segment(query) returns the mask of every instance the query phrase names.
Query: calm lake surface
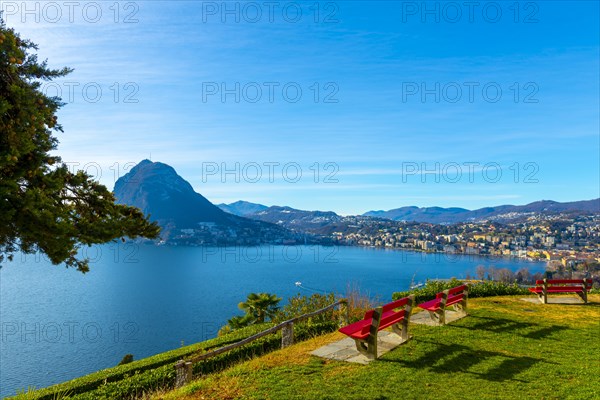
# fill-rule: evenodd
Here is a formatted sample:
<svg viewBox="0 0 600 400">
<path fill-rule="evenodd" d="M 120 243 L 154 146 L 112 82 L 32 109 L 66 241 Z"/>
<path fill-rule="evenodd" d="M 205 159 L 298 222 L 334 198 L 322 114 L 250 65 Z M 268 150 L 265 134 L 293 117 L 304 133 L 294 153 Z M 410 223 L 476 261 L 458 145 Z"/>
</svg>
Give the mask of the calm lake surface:
<svg viewBox="0 0 600 400">
<path fill-rule="evenodd" d="M 93 247 L 85 252 L 91 260 L 91 271 L 85 275 L 61 266 L 53 266 L 40 255 L 16 256 L 14 262 L 4 263 L 0 271 L 0 397 L 12 395 L 19 389 L 30 387 L 43 387 L 116 365 L 126 353 L 132 353 L 138 359 L 216 336 L 217 331 L 231 316 L 241 314 L 236 305 L 251 292 L 273 292 L 285 299 L 298 293 L 331 292 L 344 294 L 348 285 L 357 285 L 365 292 L 384 301 L 390 301 L 393 291 L 406 290 L 414 282 L 423 282 L 428 278 L 464 277 L 480 265 L 517 270 L 526 266 L 533 272 L 543 271 L 545 264 L 508 259 L 421 253 L 352 247 L 290 246 L 272 246 L 241 248 L 159 247 L 155 246 L 120 243 Z"/>
</svg>

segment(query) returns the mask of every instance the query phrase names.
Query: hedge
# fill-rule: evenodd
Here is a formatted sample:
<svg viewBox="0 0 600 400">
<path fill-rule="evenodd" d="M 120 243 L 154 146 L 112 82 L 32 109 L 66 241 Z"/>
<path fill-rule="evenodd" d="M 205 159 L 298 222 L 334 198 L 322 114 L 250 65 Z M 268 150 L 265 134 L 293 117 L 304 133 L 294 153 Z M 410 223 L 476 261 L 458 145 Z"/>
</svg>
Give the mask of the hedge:
<svg viewBox="0 0 600 400">
<path fill-rule="evenodd" d="M 515 283 L 512 284 L 494 281 L 486 281 L 477 283 L 470 284 L 468 296 L 471 298 L 511 295 L 524 295 L 531 294 L 526 287 L 519 286 Z M 436 281 L 428 280 L 424 286 L 416 289 L 400 292 L 396 292 L 392 294 L 392 299 L 395 300 L 414 294 L 416 303 L 420 303 L 435 298 L 436 294 L 442 291 L 463 284 L 462 280 L 452 279 L 449 281 Z"/>
</svg>

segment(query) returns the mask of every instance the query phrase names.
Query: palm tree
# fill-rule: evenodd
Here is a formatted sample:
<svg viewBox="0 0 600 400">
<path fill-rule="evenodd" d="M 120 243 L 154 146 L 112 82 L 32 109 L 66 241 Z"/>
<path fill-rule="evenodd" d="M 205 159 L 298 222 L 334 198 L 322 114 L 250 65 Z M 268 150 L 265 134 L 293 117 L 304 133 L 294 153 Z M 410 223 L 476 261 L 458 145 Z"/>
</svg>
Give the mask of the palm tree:
<svg viewBox="0 0 600 400">
<path fill-rule="evenodd" d="M 245 315 L 243 316 L 235 316 L 228 320 L 228 325 L 232 331 L 249 325 L 253 323 L 254 318 L 250 315 Z"/>
<path fill-rule="evenodd" d="M 274 294 L 264 293 L 250 293 L 245 302 L 240 302 L 238 306 L 241 310 L 245 311 L 248 316 L 252 316 L 255 320 L 256 323 L 263 323 L 267 317 L 272 319 L 280 307 L 277 306 L 281 299 Z"/>
</svg>

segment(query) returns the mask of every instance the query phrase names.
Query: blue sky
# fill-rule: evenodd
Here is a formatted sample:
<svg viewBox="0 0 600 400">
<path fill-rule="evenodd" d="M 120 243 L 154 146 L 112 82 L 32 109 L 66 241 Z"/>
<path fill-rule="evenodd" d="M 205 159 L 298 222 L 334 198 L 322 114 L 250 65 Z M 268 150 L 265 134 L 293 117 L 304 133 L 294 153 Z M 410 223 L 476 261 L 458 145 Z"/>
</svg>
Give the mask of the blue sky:
<svg viewBox="0 0 600 400">
<path fill-rule="evenodd" d="M 226 2 L 178 1 L 122 2 L 78 2 L 75 7 L 63 2 L 0 2 L 7 24 L 40 45 L 40 55 L 54 67 L 71 66 L 76 72 L 57 83 L 67 104 L 58 114 L 65 131 L 60 137 L 58 153 L 75 167 L 85 167 L 111 189 L 117 176 L 145 157 L 170 164 L 202 194 L 215 203 L 242 200 L 351 214 L 410 205 L 476 208 L 502 204 L 523 204 L 542 199 L 572 201 L 599 197 L 600 10 L 598 1 L 479 2 L 470 8 L 463 2 L 387 2 L 340 1 L 334 2 Z M 48 94 L 57 93 L 57 86 L 44 87 Z"/>
</svg>

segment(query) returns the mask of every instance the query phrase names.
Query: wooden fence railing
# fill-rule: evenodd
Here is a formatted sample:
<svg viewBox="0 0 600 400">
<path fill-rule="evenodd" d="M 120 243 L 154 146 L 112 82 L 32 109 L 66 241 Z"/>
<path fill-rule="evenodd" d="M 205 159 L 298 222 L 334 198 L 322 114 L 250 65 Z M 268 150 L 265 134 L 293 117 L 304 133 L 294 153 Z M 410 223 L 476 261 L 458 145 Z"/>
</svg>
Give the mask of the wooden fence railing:
<svg viewBox="0 0 600 400">
<path fill-rule="evenodd" d="M 198 355 L 186 360 L 180 360 L 175 364 L 176 372 L 176 387 L 181 387 L 192 380 L 192 367 L 194 363 L 213 357 L 252 342 L 267 335 L 275 333 L 282 329 L 282 334 L 281 347 L 284 348 L 294 344 L 294 338 L 293 327 L 296 322 L 321 314 L 340 306 L 340 325 L 348 325 L 348 308 L 346 299 L 340 299 L 340 300 L 328 306 L 316 311 L 295 317 L 240 341 L 206 353 Z"/>
</svg>

